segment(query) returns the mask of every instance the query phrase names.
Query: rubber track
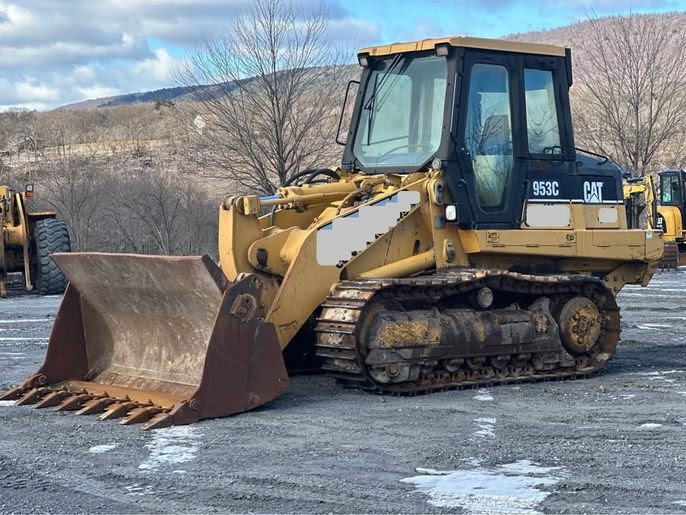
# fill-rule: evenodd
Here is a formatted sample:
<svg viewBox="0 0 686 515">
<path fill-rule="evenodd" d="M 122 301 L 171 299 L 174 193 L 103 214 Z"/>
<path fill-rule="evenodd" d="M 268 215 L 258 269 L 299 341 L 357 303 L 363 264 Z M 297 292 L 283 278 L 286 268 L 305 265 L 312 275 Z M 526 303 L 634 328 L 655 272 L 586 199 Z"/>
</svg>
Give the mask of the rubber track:
<svg viewBox="0 0 686 515">
<path fill-rule="evenodd" d="M 65 276 L 49 256 L 53 253 L 60 252 L 70 252 L 71 248 L 68 228 L 64 222 L 51 218 L 36 221 L 34 239 L 35 237 L 36 261 L 36 290 L 42 295 L 48 295 L 61 294 L 65 291 L 67 283 Z"/>
<path fill-rule="evenodd" d="M 599 279 L 582 275 L 534 275 L 495 270 L 476 270 L 464 269 L 459 271 L 412 278 L 353 281 L 340 282 L 322 305 L 322 312 L 315 330 L 317 334 L 316 349 L 324 370 L 346 384 L 374 392 L 407 395 L 428 393 L 436 391 L 497 384 L 577 378 L 591 374 L 604 366 L 612 355 L 597 360 L 597 353 L 577 360 L 577 366 L 537 372 L 532 364 L 523 368 L 527 373 L 518 375 L 485 367 L 479 371 L 466 372 L 461 380 L 455 380 L 455 374 L 439 371 L 422 376 L 415 382 L 380 384 L 371 377 L 364 363 L 365 353 L 357 339 L 358 324 L 365 310 L 374 300 L 400 298 L 407 302 L 416 301 L 419 309 L 446 296 L 469 292 L 476 288 L 487 286 L 496 291 L 534 295 L 582 294 L 592 291 L 598 308 L 607 321 L 595 349 L 608 342 L 613 353 L 619 338 L 619 309 L 610 290 Z M 596 302 L 599 297 L 605 297 L 605 302 Z"/>
</svg>

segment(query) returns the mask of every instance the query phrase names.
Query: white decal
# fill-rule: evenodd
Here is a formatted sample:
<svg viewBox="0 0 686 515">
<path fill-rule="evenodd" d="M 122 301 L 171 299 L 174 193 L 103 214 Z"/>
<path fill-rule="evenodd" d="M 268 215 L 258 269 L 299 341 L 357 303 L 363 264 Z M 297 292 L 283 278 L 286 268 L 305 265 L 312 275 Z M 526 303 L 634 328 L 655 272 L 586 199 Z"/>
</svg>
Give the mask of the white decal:
<svg viewBox="0 0 686 515">
<path fill-rule="evenodd" d="M 555 197 L 559 196 L 559 181 L 533 181 L 532 186 L 533 196 L 549 197 Z"/>
<path fill-rule="evenodd" d="M 316 236 L 317 260 L 318 265 L 335 265 L 340 262 L 349 260 L 355 253 L 363 250 L 380 235 L 386 233 L 392 228 L 396 226 L 403 213 L 407 212 L 420 201 L 420 193 L 416 191 L 409 191 L 403 190 L 392 196 L 374 203 L 361 206 L 358 210 L 337 218 L 319 229 Z"/>
<path fill-rule="evenodd" d="M 602 192 L 603 184 L 602 182 L 595 182 L 585 181 L 583 187 L 584 203 L 603 203 L 603 196 Z"/>
<path fill-rule="evenodd" d="M 599 222 L 606 224 L 613 223 L 613 224 L 618 222 L 618 212 L 616 206 L 610 207 L 603 207 L 599 208 L 598 213 Z"/>
<path fill-rule="evenodd" d="M 562 204 L 540 203 L 529 203 L 526 208 L 526 224 L 530 227 L 569 227 L 571 220 L 571 211 L 569 205 Z"/>
</svg>

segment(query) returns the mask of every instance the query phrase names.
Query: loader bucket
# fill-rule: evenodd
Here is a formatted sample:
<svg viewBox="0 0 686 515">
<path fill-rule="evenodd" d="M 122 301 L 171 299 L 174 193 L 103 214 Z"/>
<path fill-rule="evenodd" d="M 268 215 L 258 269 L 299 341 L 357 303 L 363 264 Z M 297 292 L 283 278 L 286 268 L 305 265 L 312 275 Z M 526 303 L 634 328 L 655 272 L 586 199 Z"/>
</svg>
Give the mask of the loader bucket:
<svg viewBox="0 0 686 515">
<path fill-rule="evenodd" d="M 101 420 L 123 417 L 121 424 L 144 422 L 147 429 L 195 422 L 202 419 L 225 416 L 246 411 L 274 399 L 287 389 L 287 374 L 274 326 L 262 320 L 260 277 L 251 274 L 233 283 L 228 283 L 221 271 L 209 257 L 172 257 L 93 253 L 52 254 L 54 260 L 70 282 L 57 315 L 49 341 L 46 360 L 38 372 L 4 395 L 2 399 L 17 399 L 17 404 L 35 404 L 39 407 L 55 406 L 60 410 L 76 410 L 80 414 L 100 413 Z"/>
</svg>

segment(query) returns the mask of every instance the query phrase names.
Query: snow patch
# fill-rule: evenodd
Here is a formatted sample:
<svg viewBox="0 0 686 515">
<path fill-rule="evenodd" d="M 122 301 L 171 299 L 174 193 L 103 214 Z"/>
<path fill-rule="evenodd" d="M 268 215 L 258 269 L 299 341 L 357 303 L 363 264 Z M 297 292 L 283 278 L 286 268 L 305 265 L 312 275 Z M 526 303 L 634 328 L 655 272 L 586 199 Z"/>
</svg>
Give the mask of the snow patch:
<svg viewBox="0 0 686 515">
<path fill-rule="evenodd" d="M 137 483 L 129 486 L 125 486 L 125 490 L 130 494 L 140 496 L 152 494 L 155 493 L 150 485 L 146 485 L 144 486 Z"/>
<path fill-rule="evenodd" d="M 497 420 L 496 418 L 478 418 L 474 420 L 477 427 L 477 429 L 474 433 L 475 436 L 482 438 L 495 437 L 495 424 Z"/>
<path fill-rule="evenodd" d="M 192 426 L 178 426 L 152 431 L 152 441 L 146 444 L 146 448 L 150 450 L 150 455 L 139 465 L 139 469 L 145 471 L 153 471 L 165 466 L 188 462 L 195 458 L 199 445 L 201 437 L 200 430 Z"/>
<path fill-rule="evenodd" d="M 474 395 L 473 399 L 480 401 L 493 401 L 494 399 L 490 392 L 487 390 L 477 390 L 475 395 Z"/>
<path fill-rule="evenodd" d="M 101 444 L 103 445 L 98 445 L 90 447 L 88 450 L 91 453 L 100 454 L 112 450 L 117 447 L 118 444 Z"/>
<path fill-rule="evenodd" d="M 668 375 L 678 373 L 681 371 L 677 370 L 668 370 L 666 371 L 660 371 L 642 372 L 638 372 L 637 375 L 646 376 L 657 376 Z"/>
<path fill-rule="evenodd" d="M 15 401 L 13 400 L 4 400 L 0 401 L 0 407 L 5 406 L 13 406 L 15 405 Z"/>
<path fill-rule="evenodd" d="M 646 330 L 648 330 L 671 327 L 670 326 L 670 324 L 650 323 L 645 323 L 643 324 L 638 324 L 635 326 L 639 329 Z"/>
<path fill-rule="evenodd" d="M 514 474 L 526 475 L 549 474 L 561 468 L 555 466 L 551 467 L 543 467 L 529 460 L 519 460 L 512 463 L 500 465 L 499 468 Z"/>
<path fill-rule="evenodd" d="M 655 423 L 644 423 L 639 426 L 639 429 L 655 429 L 663 426 L 661 425 L 663 424 Z"/>
<path fill-rule="evenodd" d="M 676 379 L 665 377 L 667 375 L 676 374 L 684 371 L 674 370 L 667 370 L 665 371 L 637 372 L 636 375 L 647 377 L 646 378 L 650 381 L 662 381 L 668 383 L 672 383 L 676 382 Z"/>
<path fill-rule="evenodd" d="M 415 469 L 420 475 L 400 480 L 415 486 L 417 490 L 429 496 L 428 502 L 433 506 L 452 509 L 459 508 L 471 513 L 538 513 L 535 509 L 550 493 L 539 487 L 553 485 L 560 481 L 564 475 L 560 467 L 543 467 L 529 460 L 520 460 L 513 463 L 503 464 L 492 468 L 478 467 L 470 470 L 441 471 L 430 469 Z"/>
</svg>

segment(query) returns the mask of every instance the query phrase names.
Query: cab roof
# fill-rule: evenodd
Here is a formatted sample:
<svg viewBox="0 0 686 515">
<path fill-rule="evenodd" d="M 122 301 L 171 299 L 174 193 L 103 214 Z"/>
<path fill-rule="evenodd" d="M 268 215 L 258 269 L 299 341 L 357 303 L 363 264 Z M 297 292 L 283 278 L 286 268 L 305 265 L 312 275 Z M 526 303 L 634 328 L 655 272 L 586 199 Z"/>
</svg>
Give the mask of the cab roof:
<svg viewBox="0 0 686 515">
<path fill-rule="evenodd" d="M 452 37 L 436 38 L 410 42 L 393 43 L 386 45 L 363 48 L 359 51 L 358 55 L 382 56 L 401 53 L 431 50 L 441 44 L 447 44 L 451 46 L 510 52 L 565 57 L 565 48 L 553 45 L 506 40 L 461 36 Z"/>
</svg>

